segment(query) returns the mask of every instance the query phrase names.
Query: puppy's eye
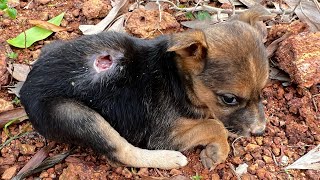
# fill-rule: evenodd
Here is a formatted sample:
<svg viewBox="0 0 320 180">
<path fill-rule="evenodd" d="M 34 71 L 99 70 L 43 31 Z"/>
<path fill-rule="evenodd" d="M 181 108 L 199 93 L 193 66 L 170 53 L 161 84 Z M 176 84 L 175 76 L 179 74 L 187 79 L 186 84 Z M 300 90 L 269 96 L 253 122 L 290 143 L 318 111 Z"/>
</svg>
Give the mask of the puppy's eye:
<svg viewBox="0 0 320 180">
<path fill-rule="evenodd" d="M 239 103 L 236 96 L 232 94 L 221 94 L 223 95 L 219 95 L 219 97 L 222 101 L 224 103 L 227 105 L 238 105 Z"/>
</svg>

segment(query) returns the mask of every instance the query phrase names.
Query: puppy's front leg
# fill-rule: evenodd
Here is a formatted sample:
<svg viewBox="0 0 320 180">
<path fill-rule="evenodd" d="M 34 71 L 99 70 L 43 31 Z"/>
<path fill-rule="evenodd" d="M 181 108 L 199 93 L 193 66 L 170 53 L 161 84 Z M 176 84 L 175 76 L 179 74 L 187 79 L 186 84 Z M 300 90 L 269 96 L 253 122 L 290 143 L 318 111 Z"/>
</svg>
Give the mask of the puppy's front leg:
<svg viewBox="0 0 320 180">
<path fill-rule="evenodd" d="M 200 157 L 203 164 L 206 168 L 214 169 L 216 165 L 220 163 L 225 161 L 228 155 L 230 148 L 227 140 L 228 136 L 228 132 L 220 121 L 212 119 L 206 120 L 199 120 L 183 119 L 178 120 L 174 129 L 172 132 L 173 142 L 174 146 L 178 146 L 179 150 L 183 151 L 199 145 L 206 146 L 206 148 L 201 152 Z"/>
</svg>

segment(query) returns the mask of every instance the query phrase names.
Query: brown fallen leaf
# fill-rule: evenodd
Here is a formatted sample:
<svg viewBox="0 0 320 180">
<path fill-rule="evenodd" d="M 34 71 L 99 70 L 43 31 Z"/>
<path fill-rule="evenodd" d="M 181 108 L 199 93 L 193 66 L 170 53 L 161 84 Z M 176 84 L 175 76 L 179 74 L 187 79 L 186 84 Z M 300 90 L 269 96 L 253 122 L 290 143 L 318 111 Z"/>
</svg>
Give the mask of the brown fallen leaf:
<svg viewBox="0 0 320 180">
<path fill-rule="evenodd" d="M 29 72 L 30 72 L 31 68 L 30 66 L 23 64 L 17 64 L 13 63 L 15 64 L 9 64 L 9 67 L 7 69 L 12 76 L 14 78 L 19 81 L 25 81 Z"/>
<path fill-rule="evenodd" d="M 287 33 L 285 34 L 281 37 L 275 40 L 266 48 L 267 52 L 267 54 L 268 58 L 272 57 L 274 53 L 278 48 L 279 47 L 279 43 L 288 38 L 291 34 L 292 33 Z"/>
<path fill-rule="evenodd" d="M 29 24 L 35 25 L 35 26 L 49 30 L 53 31 L 54 32 L 65 31 L 68 29 L 60 26 L 58 26 L 53 24 L 49 22 L 41 20 L 29 20 L 29 22 L 28 20 Z"/>
<path fill-rule="evenodd" d="M 75 148 L 75 146 L 68 151 L 46 158 L 44 157 L 47 157 L 48 150 L 47 151 L 43 150 L 43 152 L 39 152 L 41 153 L 36 157 L 36 160 L 32 161 L 30 167 L 25 168 L 24 172 L 19 172 L 17 176 L 16 176 L 11 180 L 21 180 L 30 175 L 37 173 L 54 166 L 55 165 L 61 162 L 71 153 L 72 153 Z M 51 149 L 50 147 L 47 149 Z M 37 160 L 38 162 L 35 161 Z M 42 160 L 44 161 L 39 161 Z"/>
<path fill-rule="evenodd" d="M 14 108 L 13 103 L 10 101 L 5 100 L 0 98 L 0 113 L 3 112 L 10 110 Z"/>
<path fill-rule="evenodd" d="M 46 146 L 44 147 L 35 154 L 27 163 L 18 173 L 17 176 L 22 174 L 26 174 L 28 170 L 33 169 L 35 168 L 33 167 L 38 167 L 42 162 L 48 155 L 54 144 L 55 143 L 53 143 Z"/>
<path fill-rule="evenodd" d="M 15 119 L 19 120 L 16 122 L 21 122 L 27 119 L 28 119 L 27 115 L 23 107 L 14 109 L 4 112 L 0 113 L 0 128 L 3 128 L 5 124 L 6 124 L 10 121 L 14 119 Z"/>
<path fill-rule="evenodd" d="M 291 0 L 285 0 L 285 4 L 286 2 L 293 10 L 297 5 L 297 7 L 294 12 L 298 16 L 301 21 L 307 23 L 309 26 L 311 31 L 314 32 L 320 31 L 320 11 L 315 3 L 310 1 Z"/>
</svg>

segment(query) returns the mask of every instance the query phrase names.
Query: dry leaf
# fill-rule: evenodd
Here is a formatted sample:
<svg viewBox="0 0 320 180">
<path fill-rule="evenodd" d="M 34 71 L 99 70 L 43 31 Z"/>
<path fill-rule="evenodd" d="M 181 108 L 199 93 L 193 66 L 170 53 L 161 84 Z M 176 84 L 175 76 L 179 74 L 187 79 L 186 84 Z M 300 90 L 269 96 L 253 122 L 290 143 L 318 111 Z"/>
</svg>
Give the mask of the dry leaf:
<svg viewBox="0 0 320 180">
<path fill-rule="evenodd" d="M 305 169 L 320 170 L 320 144 L 315 148 L 313 149 L 303 156 L 301 157 L 292 164 L 286 167 L 285 169 Z"/>
<path fill-rule="evenodd" d="M 320 31 L 320 12 L 317 8 L 314 2 L 308 1 L 301 1 L 299 6 L 296 8 L 295 13 L 299 18 L 301 21 L 307 23 L 309 26 L 311 31 L 314 32 Z M 300 0 L 285 0 L 285 1 L 292 9 L 296 7 Z"/>
<path fill-rule="evenodd" d="M 285 34 L 281 37 L 273 41 L 266 49 L 268 58 L 272 57 L 274 53 L 278 48 L 279 47 L 279 43 L 288 38 L 291 34 L 292 33 L 287 33 Z"/>
<path fill-rule="evenodd" d="M 291 80 L 288 74 L 283 71 L 273 67 L 270 67 L 270 69 L 269 78 L 274 80 L 278 80 L 284 82 L 290 82 Z"/>
<path fill-rule="evenodd" d="M 232 0 L 233 4 L 236 6 L 243 5 L 239 0 Z M 230 0 L 217 0 L 221 3 L 230 3 Z"/>
<path fill-rule="evenodd" d="M 260 0 L 255 0 L 257 1 L 251 0 L 238 0 L 246 6 L 249 7 L 255 6 L 253 5 L 258 4 L 262 1 Z"/>
<path fill-rule="evenodd" d="M 82 32 L 82 33 L 86 35 L 95 34 L 102 32 L 116 17 L 121 8 L 126 4 L 127 4 L 127 0 L 114 0 L 116 1 L 111 1 L 113 7 L 110 11 L 108 15 L 101 21 L 98 24 L 94 25 L 80 25 L 79 28 Z"/>
<path fill-rule="evenodd" d="M 20 97 L 20 93 L 19 95 L 20 90 L 22 87 L 24 83 L 24 81 L 20 81 L 18 82 L 13 86 L 8 87 L 8 93 L 10 94 L 14 94 L 18 97 Z"/>
<path fill-rule="evenodd" d="M 5 124 L 12 120 L 17 119 L 18 119 L 20 123 L 21 122 L 24 120 L 28 119 L 27 115 L 24 109 L 25 108 L 15 108 L 17 109 L 13 109 L 5 112 L 0 113 L 0 128 L 3 128 Z"/>
<path fill-rule="evenodd" d="M 63 27 L 55 25 L 49 22 L 40 20 L 29 20 L 29 22 L 28 20 L 29 24 L 35 25 L 35 26 L 49 30 L 54 31 L 52 32 L 66 31 L 67 29 Z"/>
<path fill-rule="evenodd" d="M 114 31 L 124 33 L 125 31 L 124 23 L 125 19 L 125 15 L 121 15 L 107 30 L 108 31 Z"/>
<path fill-rule="evenodd" d="M 23 174 L 28 174 L 28 170 L 34 169 L 34 168 L 39 166 L 42 162 L 48 155 L 54 144 L 53 143 L 46 146 L 44 147 L 35 154 L 27 163 L 18 173 L 17 176 Z"/>
<path fill-rule="evenodd" d="M 9 72 L 13 77 L 14 78 L 19 81 L 25 81 L 29 72 L 30 72 L 30 67 L 28 65 L 22 64 L 9 64 L 9 67 L 7 69 Z"/>
<path fill-rule="evenodd" d="M 198 20 L 194 20 L 192 21 L 187 21 L 181 22 L 182 25 L 189 28 L 196 29 L 204 29 L 209 27 L 217 23 L 218 22 L 214 22 L 210 20 L 206 20 L 202 21 Z"/>
</svg>

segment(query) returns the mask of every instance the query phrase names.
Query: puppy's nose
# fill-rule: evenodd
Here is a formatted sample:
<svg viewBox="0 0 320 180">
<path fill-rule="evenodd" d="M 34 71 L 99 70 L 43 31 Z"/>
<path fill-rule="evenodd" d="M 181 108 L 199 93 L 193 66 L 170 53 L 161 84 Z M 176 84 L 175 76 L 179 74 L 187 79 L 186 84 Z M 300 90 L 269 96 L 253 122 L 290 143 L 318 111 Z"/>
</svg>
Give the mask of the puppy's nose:
<svg viewBox="0 0 320 180">
<path fill-rule="evenodd" d="M 258 126 L 254 128 L 252 128 L 251 133 L 252 135 L 257 136 L 262 136 L 263 135 L 265 131 L 265 127 L 267 126 L 263 125 L 262 126 Z"/>
</svg>

